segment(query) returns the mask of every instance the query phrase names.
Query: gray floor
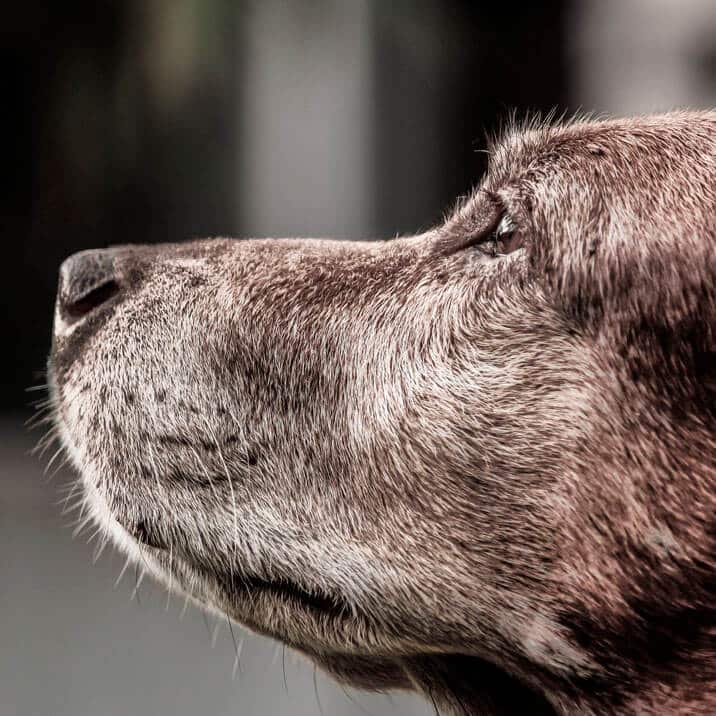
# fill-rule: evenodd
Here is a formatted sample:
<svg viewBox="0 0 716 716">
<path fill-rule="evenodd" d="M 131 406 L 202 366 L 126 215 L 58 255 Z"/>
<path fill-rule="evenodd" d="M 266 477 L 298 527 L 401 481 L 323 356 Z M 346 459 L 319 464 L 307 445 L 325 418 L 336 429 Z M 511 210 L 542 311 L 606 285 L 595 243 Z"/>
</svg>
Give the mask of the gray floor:
<svg viewBox="0 0 716 716">
<path fill-rule="evenodd" d="M 182 615 L 185 600 L 176 596 L 167 601 L 166 591 L 146 581 L 132 600 L 135 578 L 131 568 L 114 587 L 125 559 L 108 548 L 93 566 L 93 548 L 82 538 L 72 539 L 71 516 L 62 517 L 57 501 L 72 476 L 62 470 L 49 482 L 42 476 L 42 463 L 28 454 L 38 434 L 28 436 L 18 420 L 0 420 L 0 716 L 168 716 L 269 715 L 406 716 L 432 713 L 420 699 L 403 695 L 374 695 L 343 691 L 319 672 L 314 685 L 314 667 L 301 658 L 286 651 L 284 684 L 282 650 L 277 644 L 234 627 L 235 639 L 241 646 L 240 668 L 234 672 L 234 645 L 227 623 L 204 619 L 201 612 L 190 605 Z M 211 634 L 218 627 L 214 646 Z"/>
</svg>

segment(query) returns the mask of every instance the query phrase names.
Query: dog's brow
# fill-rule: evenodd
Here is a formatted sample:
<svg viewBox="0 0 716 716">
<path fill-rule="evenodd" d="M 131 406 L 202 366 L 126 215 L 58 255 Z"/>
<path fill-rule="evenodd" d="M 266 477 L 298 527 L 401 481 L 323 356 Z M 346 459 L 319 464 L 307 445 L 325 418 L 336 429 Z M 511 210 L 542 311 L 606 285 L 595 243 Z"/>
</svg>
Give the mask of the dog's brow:
<svg viewBox="0 0 716 716">
<path fill-rule="evenodd" d="M 439 230 L 440 237 L 436 245 L 436 250 L 441 253 L 452 253 L 475 241 L 479 237 L 485 235 L 495 228 L 504 210 L 503 204 L 495 193 L 485 189 L 479 188 L 463 201 Z"/>
</svg>

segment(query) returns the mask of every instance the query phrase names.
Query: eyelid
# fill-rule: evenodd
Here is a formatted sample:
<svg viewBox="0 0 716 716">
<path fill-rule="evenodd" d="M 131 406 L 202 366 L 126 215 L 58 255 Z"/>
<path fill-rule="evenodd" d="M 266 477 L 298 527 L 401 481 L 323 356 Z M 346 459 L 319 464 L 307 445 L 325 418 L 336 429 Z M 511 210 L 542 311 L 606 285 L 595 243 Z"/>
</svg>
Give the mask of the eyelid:
<svg viewBox="0 0 716 716">
<path fill-rule="evenodd" d="M 463 247 L 466 248 L 472 246 L 479 246 L 492 240 L 511 235 L 517 231 L 517 223 L 509 212 L 497 198 L 495 205 L 499 212 L 488 230 L 482 231 L 468 238 Z"/>
<path fill-rule="evenodd" d="M 516 221 L 507 209 L 503 208 L 496 225 L 489 232 L 483 232 L 475 239 L 469 242 L 467 246 L 476 248 L 493 257 L 507 255 L 522 248 L 524 244 Z"/>
<path fill-rule="evenodd" d="M 513 209 L 517 209 L 517 216 L 520 215 L 518 206 L 512 206 L 512 202 L 507 196 L 489 189 L 481 188 L 476 193 L 471 201 L 456 212 L 441 229 L 432 246 L 432 252 L 448 256 L 481 244 L 497 237 L 499 231 L 501 236 L 521 233 L 521 228 Z"/>
<path fill-rule="evenodd" d="M 434 252 L 444 255 L 449 255 L 459 252 L 488 238 L 496 229 L 504 213 L 501 204 L 493 201 L 490 195 L 489 200 L 481 202 L 475 210 L 468 212 L 462 211 L 453 216 L 442 229 L 439 237 L 434 246 Z"/>
</svg>

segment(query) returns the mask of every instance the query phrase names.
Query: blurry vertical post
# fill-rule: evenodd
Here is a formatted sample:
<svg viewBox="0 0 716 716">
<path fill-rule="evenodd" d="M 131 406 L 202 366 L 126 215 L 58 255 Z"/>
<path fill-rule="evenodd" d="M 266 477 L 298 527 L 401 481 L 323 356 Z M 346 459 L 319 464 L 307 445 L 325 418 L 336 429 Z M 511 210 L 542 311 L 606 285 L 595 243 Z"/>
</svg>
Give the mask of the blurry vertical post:
<svg viewBox="0 0 716 716">
<path fill-rule="evenodd" d="M 713 39 L 716 34 L 716 7 L 712 0 L 585 0 L 572 6 L 570 17 L 570 47 L 573 101 L 583 107 L 620 115 L 664 111 L 678 107 L 711 107 L 716 101 L 716 48 Z"/>
<path fill-rule="evenodd" d="M 241 234 L 277 236 L 305 235 L 361 238 L 371 231 L 373 211 L 370 183 L 372 175 L 372 88 L 371 7 L 368 1 L 328 0 L 317 3 L 288 3 L 277 0 L 265 0 L 242 11 L 240 32 L 245 42 L 240 91 L 241 96 L 239 176 L 237 186 L 241 196 Z"/>
</svg>

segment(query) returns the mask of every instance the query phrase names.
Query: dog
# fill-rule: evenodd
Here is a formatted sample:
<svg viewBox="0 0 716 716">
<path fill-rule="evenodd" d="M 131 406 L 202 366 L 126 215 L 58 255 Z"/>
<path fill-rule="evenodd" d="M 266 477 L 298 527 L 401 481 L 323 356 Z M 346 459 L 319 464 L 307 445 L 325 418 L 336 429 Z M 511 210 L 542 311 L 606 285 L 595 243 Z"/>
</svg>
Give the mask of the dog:
<svg viewBox="0 0 716 716">
<path fill-rule="evenodd" d="M 514 125 L 490 148 L 489 168 L 479 186 L 442 224 L 420 235 L 373 242 L 314 240 L 209 240 L 92 250 L 71 256 L 61 267 L 48 372 L 58 434 L 80 476 L 84 498 L 95 520 L 115 542 L 156 576 L 203 604 L 308 656 L 339 680 L 365 689 L 417 689 L 446 714 L 716 714 L 715 592 L 716 526 L 716 111 L 679 111 L 655 116 Z"/>
</svg>

